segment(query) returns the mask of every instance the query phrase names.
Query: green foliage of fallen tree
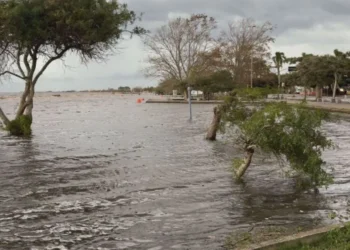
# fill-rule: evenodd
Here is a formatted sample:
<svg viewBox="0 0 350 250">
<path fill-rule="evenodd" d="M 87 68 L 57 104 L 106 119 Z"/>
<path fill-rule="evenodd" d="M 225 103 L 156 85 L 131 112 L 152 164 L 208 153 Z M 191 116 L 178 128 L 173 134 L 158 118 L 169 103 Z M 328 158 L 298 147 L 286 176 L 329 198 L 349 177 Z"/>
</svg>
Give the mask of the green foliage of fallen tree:
<svg viewBox="0 0 350 250">
<path fill-rule="evenodd" d="M 269 154 L 275 157 L 282 166 L 289 166 L 293 173 L 299 176 L 305 177 L 309 180 L 309 184 L 315 187 L 328 184 L 332 181 L 332 177 L 326 172 L 322 158 L 322 154 L 323 150 L 333 147 L 332 141 L 327 138 L 325 133 L 321 129 L 323 122 L 330 119 L 329 113 L 318 110 L 312 110 L 305 108 L 305 104 L 291 105 L 281 102 L 277 103 L 255 102 L 260 99 L 257 97 L 253 99 L 248 95 L 242 95 L 236 93 L 230 95 L 224 104 L 220 107 L 221 113 L 221 126 L 224 132 L 233 131 L 233 137 L 244 150 L 245 156 L 235 160 L 234 172 L 237 179 L 241 179 L 251 164 L 254 153 L 258 150 L 266 154 Z"/>
</svg>

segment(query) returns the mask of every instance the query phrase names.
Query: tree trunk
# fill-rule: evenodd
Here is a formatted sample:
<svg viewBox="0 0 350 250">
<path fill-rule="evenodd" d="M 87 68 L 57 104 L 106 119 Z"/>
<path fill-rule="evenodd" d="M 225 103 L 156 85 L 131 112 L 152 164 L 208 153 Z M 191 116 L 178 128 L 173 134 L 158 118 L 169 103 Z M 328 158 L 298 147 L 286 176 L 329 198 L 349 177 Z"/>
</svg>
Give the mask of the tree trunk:
<svg viewBox="0 0 350 250">
<path fill-rule="evenodd" d="M 189 96 L 188 98 L 188 92 L 187 87 L 184 91 L 184 100 L 187 101 L 188 101 Z"/>
<path fill-rule="evenodd" d="M 319 85 L 316 85 L 316 100 L 317 102 L 321 101 L 322 97 L 322 87 L 321 89 Z"/>
<path fill-rule="evenodd" d="M 281 92 L 280 94 L 281 90 L 281 83 L 280 68 L 278 64 L 277 68 L 278 78 L 278 98 L 279 100 L 281 96 Z"/>
<path fill-rule="evenodd" d="M 0 109 L 0 118 L 5 126 L 6 127 L 9 125 L 10 121 L 5 114 L 1 108 Z"/>
<path fill-rule="evenodd" d="M 27 115 L 28 116 L 32 119 L 33 101 L 34 96 L 35 92 L 35 85 L 32 81 L 28 81 L 27 80 L 25 89 L 21 97 L 21 98 L 18 109 L 17 108 L 16 119 L 23 115 Z"/>
<path fill-rule="evenodd" d="M 206 139 L 211 141 L 215 141 L 216 140 L 217 130 L 218 130 L 221 119 L 221 112 L 219 108 L 220 107 L 215 107 L 213 111 L 214 113 L 213 119 L 211 124 L 207 132 Z"/>
<path fill-rule="evenodd" d="M 25 89 L 23 93 L 22 94 L 19 105 L 17 111 L 16 115 L 16 119 L 17 119 L 22 115 L 23 115 L 26 108 L 26 101 L 28 96 L 30 92 L 30 87 L 31 85 L 29 81 L 27 81 L 25 85 Z"/>
<path fill-rule="evenodd" d="M 333 93 L 332 98 L 332 102 L 335 102 L 336 91 L 337 83 L 337 75 L 335 72 L 334 77 L 335 81 L 334 82 L 333 91 L 332 95 Z"/>
<path fill-rule="evenodd" d="M 26 104 L 25 112 L 24 114 L 32 119 L 32 111 L 34 106 L 34 102 L 33 100 L 35 92 L 35 87 L 33 83 L 30 84 L 30 88 L 29 95 L 27 97 L 26 102 L 27 106 Z"/>
<path fill-rule="evenodd" d="M 34 92 L 35 85 L 32 81 L 28 81 L 27 80 L 25 89 L 21 97 L 15 120 L 13 122 L 8 124 L 12 126 L 7 126 L 8 129 L 11 135 L 20 136 L 30 136 L 32 131 L 31 130 L 32 119 L 33 101 L 35 90 Z"/>
<path fill-rule="evenodd" d="M 244 161 L 241 165 L 236 172 L 236 177 L 237 179 L 241 179 L 243 175 L 244 175 L 249 166 L 250 166 L 254 152 L 254 149 L 251 147 L 247 147 L 245 151 L 246 155 Z"/>
</svg>

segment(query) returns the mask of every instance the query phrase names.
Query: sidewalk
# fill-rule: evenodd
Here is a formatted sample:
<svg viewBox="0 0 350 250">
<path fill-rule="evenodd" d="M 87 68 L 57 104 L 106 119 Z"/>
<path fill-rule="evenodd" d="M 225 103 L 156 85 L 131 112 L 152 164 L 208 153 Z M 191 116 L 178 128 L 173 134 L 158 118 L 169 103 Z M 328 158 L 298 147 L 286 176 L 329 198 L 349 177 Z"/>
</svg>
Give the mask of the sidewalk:
<svg viewBox="0 0 350 250">
<path fill-rule="evenodd" d="M 315 109 L 319 109 L 331 112 L 336 112 L 341 113 L 350 114 L 350 103 L 341 103 L 323 102 L 319 102 L 308 100 L 307 105 L 309 107 Z M 148 103 L 169 104 L 188 104 L 188 102 L 183 100 L 179 100 L 157 99 L 149 99 L 145 102 Z M 301 103 L 302 100 L 298 100 L 284 99 L 280 100 L 274 99 L 265 99 L 266 101 L 271 102 L 286 102 L 292 104 L 297 104 Z M 222 101 L 214 101 L 216 100 L 208 101 L 198 101 L 194 100 L 193 99 L 192 104 L 221 104 L 224 102 Z"/>
<path fill-rule="evenodd" d="M 331 112 L 335 112 L 342 113 L 350 114 L 350 103 L 338 103 L 322 102 L 308 101 L 307 104 L 310 108 L 319 109 Z M 294 100 L 280 100 L 280 101 L 284 101 L 291 104 L 296 104 L 300 103 L 300 101 Z M 273 101 L 277 101 L 279 100 L 270 100 Z"/>
</svg>

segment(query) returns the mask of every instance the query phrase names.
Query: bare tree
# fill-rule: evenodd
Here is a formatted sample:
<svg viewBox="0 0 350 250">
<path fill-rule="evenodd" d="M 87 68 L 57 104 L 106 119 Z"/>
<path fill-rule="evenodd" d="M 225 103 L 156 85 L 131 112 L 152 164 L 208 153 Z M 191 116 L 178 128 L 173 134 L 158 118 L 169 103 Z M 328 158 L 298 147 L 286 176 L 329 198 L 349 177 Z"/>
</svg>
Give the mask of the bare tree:
<svg viewBox="0 0 350 250">
<path fill-rule="evenodd" d="M 179 82 L 190 84 L 197 75 L 205 72 L 209 58 L 202 56 L 210 50 L 213 44 L 213 40 L 211 36 L 212 31 L 216 28 L 216 21 L 211 17 L 201 14 L 199 15 L 193 15 L 189 18 L 177 18 L 169 21 L 168 24 L 159 28 L 152 34 L 145 37 L 144 43 L 149 52 L 147 60 L 149 65 L 145 70 L 145 75 L 147 76 L 165 79 L 175 79 Z"/>
<path fill-rule="evenodd" d="M 221 50 L 223 63 L 228 71 L 229 69 L 233 75 L 235 83 L 242 84 L 249 84 L 249 76 L 253 76 L 251 70 L 253 70 L 254 63 L 257 59 L 264 60 L 270 57 L 270 45 L 274 40 L 271 36 L 273 26 L 268 22 L 261 24 L 257 24 L 253 19 L 249 18 L 247 19 L 243 19 L 229 23 L 227 31 L 223 31 L 219 39 Z"/>
</svg>

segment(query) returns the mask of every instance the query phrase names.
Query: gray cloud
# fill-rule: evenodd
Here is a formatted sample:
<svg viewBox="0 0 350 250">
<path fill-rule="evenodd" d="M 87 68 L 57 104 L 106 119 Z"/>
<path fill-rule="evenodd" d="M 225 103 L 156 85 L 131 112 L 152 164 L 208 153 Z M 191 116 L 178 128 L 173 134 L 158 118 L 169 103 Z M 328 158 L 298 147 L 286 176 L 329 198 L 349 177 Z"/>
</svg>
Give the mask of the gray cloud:
<svg viewBox="0 0 350 250">
<path fill-rule="evenodd" d="M 144 12 L 144 21 L 148 24 L 152 24 L 152 22 L 163 22 L 167 19 L 170 12 L 190 13 L 205 13 L 214 17 L 219 21 L 221 25 L 231 20 L 235 17 L 251 17 L 259 21 L 268 21 L 277 26 L 274 34 L 280 35 L 292 29 L 300 29 L 304 30 L 309 29 L 318 24 L 333 22 L 350 24 L 350 19 L 346 17 L 350 11 L 350 1 L 346 0 L 253 0 L 218 0 L 214 1 L 194 0 L 127 0 L 129 6 L 139 12 Z M 150 25 L 151 29 L 154 26 Z"/>
<path fill-rule="evenodd" d="M 241 17 L 251 17 L 260 22 L 269 21 L 277 27 L 274 33 L 277 41 L 272 46 L 272 52 L 279 50 L 283 51 L 290 56 L 297 56 L 303 52 L 320 53 L 332 53 L 333 49 L 350 50 L 350 33 L 348 29 L 350 22 L 348 15 L 350 11 L 350 0 L 344 0 L 221 0 L 210 1 L 200 0 L 121 0 L 129 4 L 129 8 L 139 13 L 144 12 L 143 21 L 139 24 L 146 28 L 152 30 L 166 23 L 169 17 L 194 13 L 204 13 L 217 19 L 219 24 L 219 29 L 225 29 L 228 22 Z M 58 62 L 51 66 L 38 84 L 38 90 L 94 89 L 111 87 L 116 88 L 122 85 L 145 86 L 158 84 L 156 79 L 147 79 L 142 76 L 141 70 L 144 66 L 143 62 L 146 54 L 140 39 L 135 37 L 131 40 L 127 39 L 120 44 L 121 51 L 112 57 L 105 63 L 91 63 L 86 66 L 80 65 L 79 60 L 70 54 L 65 62 L 73 68 L 64 69 L 62 64 Z M 23 85 L 18 83 L 0 84 L 0 91 L 8 91 L 21 90 Z"/>
</svg>

